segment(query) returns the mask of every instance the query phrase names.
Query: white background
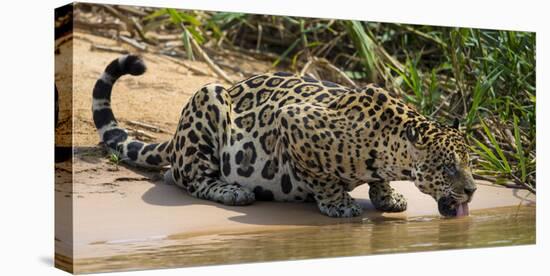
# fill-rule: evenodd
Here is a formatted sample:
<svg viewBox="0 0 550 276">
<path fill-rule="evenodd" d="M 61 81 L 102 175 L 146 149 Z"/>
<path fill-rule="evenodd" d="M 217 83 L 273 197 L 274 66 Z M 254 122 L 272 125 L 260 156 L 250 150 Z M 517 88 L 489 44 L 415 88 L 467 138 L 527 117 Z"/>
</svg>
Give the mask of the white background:
<svg viewBox="0 0 550 276">
<path fill-rule="evenodd" d="M 548 219 L 543 217 L 544 210 L 548 206 L 545 186 L 549 185 L 545 165 L 549 164 L 547 156 L 549 147 L 543 144 L 550 139 L 545 129 L 548 125 L 550 103 L 544 91 L 548 89 L 549 34 L 550 10 L 542 1 L 485 1 L 479 0 L 431 1 L 409 0 L 393 1 L 301 0 L 251 1 L 177 0 L 165 1 L 143 0 L 99 1 L 102 2 L 136 5 L 176 7 L 194 9 L 218 10 L 370 20 L 376 21 L 537 31 L 537 98 L 538 138 L 537 159 L 538 166 L 537 245 L 488 249 L 475 249 L 328 259 L 160 270 L 109 274 L 116 275 L 276 275 L 293 273 L 331 275 L 381 275 L 413 274 L 434 275 L 540 275 L 549 271 Z M 54 7 L 62 5 L 67 1 L 41 1 L 10 0 L 2 2 L 0 17 L 0 123 L 0 208 L 0 275 L 66 275 L 53 267 L 53 95 L 53 31 Z"/>
</svg>

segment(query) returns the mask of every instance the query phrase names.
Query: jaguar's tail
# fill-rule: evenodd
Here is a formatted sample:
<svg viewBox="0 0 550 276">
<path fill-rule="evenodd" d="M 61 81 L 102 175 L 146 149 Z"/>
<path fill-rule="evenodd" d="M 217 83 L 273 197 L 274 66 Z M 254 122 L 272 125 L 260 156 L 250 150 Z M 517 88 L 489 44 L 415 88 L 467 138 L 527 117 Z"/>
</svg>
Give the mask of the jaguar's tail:
<svg viewBox="0 0 550 276">
<path fill-rule="evenodd" d="M 127 163 L 140 166 L 158 168 L 168 165 L 172 145 L 170 141 L 149 144 L 129 138 L 126 130 L 118 126 L 116 119 L 111 108 L 111 93 L 113 85 L 118 78 L 124 75 L 128 74 L 136 76 L 143 74 L 146 70 L 145 64 L 138 56 L 132 55 L 124 55 L 110 63 L 97 81 L 93 90 L 93 104 L 92 109 L 94 122 L 99 134 L 101 142 L 103 142 L 111 152 L 115 152 Z"/>
</svg>

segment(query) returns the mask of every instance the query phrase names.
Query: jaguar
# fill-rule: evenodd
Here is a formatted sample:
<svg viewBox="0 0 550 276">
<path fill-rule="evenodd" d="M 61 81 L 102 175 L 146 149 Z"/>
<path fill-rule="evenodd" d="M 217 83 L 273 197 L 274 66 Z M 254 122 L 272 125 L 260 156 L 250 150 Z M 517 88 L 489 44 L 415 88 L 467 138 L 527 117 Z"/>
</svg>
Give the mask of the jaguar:
<svg viewBox="0 0 550 276">
<path fill-rule="evenodd" d="M 439 214 L 449 217 L 468 215 L 468 203 L 472 200 L 476 187 L 472 174 L 467 144 L 456 119 L 452 125 L 446 125 L 430 119 L 420 114 L 402 100 L 373 83 L 360 88 L 349 88 L 339 84 L 284 72 L 260 74 L 241 81 L 228 88 L 218 84 L 208 84 L 198 89 L 184 106 L 175 133 L 170 140 L 158 143 L 145 143 L 129 136 L 128 131 L 118 125 L 111 107 L 111 93 L 115 81 L 125 75 L 137 76 L 146 72 L 146 65 L 138 55 L 124 55 L 110 62 L 94 85 L 93 92 L 93 119 L 101 141 L 109 151 L 116 153 L 129 165 L 150 168 L 166 168 L 165 181 L 174 183 L 196 198 L 214 201 L 227 205 L 249 205 L 256 201 L 314 201 L 322 214 L 332 217 L 353 217 L 362 214 L 363 208 L 348 193 L 361 184 L 369 184 L 369 197 L 374 207 L 383 212 L 401 212 L 407 209 L 407 202 L 403 195 L 390 186 L 390 181 L 411 180 L 421 192 L 429 195 L 437 202 Z"/>
</svg>

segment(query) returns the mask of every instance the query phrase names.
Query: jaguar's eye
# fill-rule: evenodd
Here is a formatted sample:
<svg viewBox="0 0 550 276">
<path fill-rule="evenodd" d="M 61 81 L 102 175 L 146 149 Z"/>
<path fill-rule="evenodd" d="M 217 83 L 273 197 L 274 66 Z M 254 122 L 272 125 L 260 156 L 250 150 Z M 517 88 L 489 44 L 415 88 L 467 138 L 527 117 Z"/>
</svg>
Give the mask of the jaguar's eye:
<svg viewBox="0 0 550 276">
<path fill-rule="evenodd" d="M 443 165 L 444 170 L 447 175 L 452 176 L 456 175 L 457 171 L 456 166 L 452 164 L 445 164 L 447 165 Z"/>
</svg>

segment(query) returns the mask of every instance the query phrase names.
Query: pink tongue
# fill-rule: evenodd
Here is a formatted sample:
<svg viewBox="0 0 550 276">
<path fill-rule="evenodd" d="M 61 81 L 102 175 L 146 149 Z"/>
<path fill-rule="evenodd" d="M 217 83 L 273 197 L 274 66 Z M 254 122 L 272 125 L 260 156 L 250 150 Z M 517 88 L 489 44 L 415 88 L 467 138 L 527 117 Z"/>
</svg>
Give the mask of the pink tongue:
<svg viewBox="0 0 550 276">
<path fill-rule="evenodd" d="M 458 217 L 463 216 L 467 216 L 469 215 L 469 211 L 468 202 L 467 204 L 466 202 L 461 204 L 457 207 L 457 211 L 456 216 Z"/>
</svg>

